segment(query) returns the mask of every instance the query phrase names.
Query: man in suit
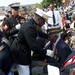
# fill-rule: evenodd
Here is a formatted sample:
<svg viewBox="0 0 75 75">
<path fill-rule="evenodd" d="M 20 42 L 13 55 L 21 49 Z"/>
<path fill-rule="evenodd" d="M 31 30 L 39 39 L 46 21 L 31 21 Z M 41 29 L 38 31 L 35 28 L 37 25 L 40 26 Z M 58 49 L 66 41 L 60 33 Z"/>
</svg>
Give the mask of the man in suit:
<svg viewBox="0 0 75 75">
<path fill-rule="evenodd" d="M 41 46 L 40 48 L 39 44 L 36 43 L 36 38 L 39 36 L 44 38 L 48 38 L 48 34 L 43 33 L 40 28 L 43 24 L 44 26 L 45 20 L 46 22 L 49 17 L 45 12 L 37 8 L 37 11 L 35 13 L 34 18 L 30 19 L 23 23 L 22 27 L 20 29 L 17 37 L 14 41 L 11 46 L 11 51 L 13 58 L 14 62 L 17 64 L 17 68 L 19 75 L 30 75 L 30 71 L 29 66 L 31 63 L 31 50 L 35 51 L 34 52 L 39 54 L 43 56 L 45 55 L 50 56 L 50 54 L 54 53 L 53 52 L 49 50 L 44 50 Z"/>
<path fill-rule="evenodd" d="M 52 42 L 54 44 L 53 51 L 54 49 L 54 53 L 53 56 L 52 56 L 48 58 L 45 59 L 47 60 L 41 63 L 37 63 L 39 64 L 37 66 L 39 67 L 33 67 L 32 70 L 32 75 L 40 75 L 38 74 L 43 75 L 48 75 L 47 66 L 49 64 L 53 66 L 55 66 L 59 68 L 63 67 L 62 66 L 62 65 L 68 56 L 71 52 L 70 48 L 69 47 L 64 41 L 64 39 L 63 41 L 59 35 L 60 34 L 56 32 L 60 32 L 58 28 L 58 30 L 56 29 L 51 29 L 49 33 L 51 34 L 49 38 L 51 44 Z"/>
</svg>

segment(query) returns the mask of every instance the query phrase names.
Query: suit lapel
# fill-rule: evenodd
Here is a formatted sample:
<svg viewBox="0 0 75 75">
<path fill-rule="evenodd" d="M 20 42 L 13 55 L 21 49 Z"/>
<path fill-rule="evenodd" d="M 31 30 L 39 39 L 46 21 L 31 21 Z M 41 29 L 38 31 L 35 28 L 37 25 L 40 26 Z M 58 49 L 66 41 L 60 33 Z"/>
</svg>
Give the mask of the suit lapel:
<svg viewBox="0 0 75 75">
<path fill-rule="evenodd" d="M 71 59 L 74 54 L 75 56 L 75 51 L 72 53 L 71 53 L 65 61 L 64 63 Z"/>
<path fill-rule="evenodd" d="M 75 51 L 72 53 L 71 53 L 65 61 L 64 63 L 71 59 L 74 54 L 75 56 Z M 71 66 L 69 65 L 68 65 L 64 67 L 62 66 L 63 67 L 59 70 L 63 70 Z M 71 64 L 72 66 L 70 67 L 75 66 L 75 63 Z"/>
<path fill-rule="evenodd" d="M 61 40 L 62 39 L 60 39 L 57 44 L 56 47 L 56 48 L 58 51 L 60 46 Z"/>
<path fill-rule="evenodd" d="M 61 68 L 60 71 L 69 70 L 72 68 L 75 68 L 75 63 L 73 63 L 71 64 Z"/>
</svg>

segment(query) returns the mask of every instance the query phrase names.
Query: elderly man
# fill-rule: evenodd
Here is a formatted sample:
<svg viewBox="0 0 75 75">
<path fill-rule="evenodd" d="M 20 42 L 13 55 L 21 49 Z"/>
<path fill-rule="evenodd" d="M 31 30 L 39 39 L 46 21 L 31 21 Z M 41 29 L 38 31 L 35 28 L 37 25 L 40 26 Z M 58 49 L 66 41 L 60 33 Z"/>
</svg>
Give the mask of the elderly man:
<svg viewBox="0 0 75 75">
<path fill-rule="evenodd" d="M 32 50 L 37 53 L 41 55 L 45 55 L 50 56 L 53 52 L 49 50 L 45 50 L 41 48 L 43 47 L 40 47 L 40 46 L 36 44 L 36 38 L 39 36 L 44 38 L 48 38 L 48 34 L 43 33 L 40 28 L 43 24 L 44 26 L 45 20 L 46 22 L 49 17 L 45 12 L 39 9 L 37 9 L 36 14 L 35 12 L 34 18 L 28 20 L 24 23 L 20 29 L 17 37 L 12 44 L 11 48 L 11 52 L 13 57 L 14 62 L 17 64 L 17 68 L 19 75 L 30 75 L 30 71 L 29 66 L 31 63 L 31 50 Z"/>
<path fill-rule="evenodd" d="M 71 51 L 68 45 L 63 41 L 59 35 L 58 31 L 59 32 L 61 31 L 58 29 L 51 29 L 49 30 L 51 31 L 47 32 L 51 34 L 49 38 L 50 42 L 53 43 L 53 48 L 54 52 L 53 56 L 52 56 L 48 58 L 46 58 L 46 60 L 44 62 L 40 63 L 37 64 L 37 66 L 32 68 L 32 75 L 48 75 L 48 74 L 47 71 L 48 73 L 47 68 L 48 63 L 49 64 L 53 66 L 55 66 L 59 68 L 63 67 L 62 66 L 62 65 L 68 56 L 71 52 Z"/>
<path fill-rule="evenodd" d="M 54 4 L 50 4 L 49 7 L 49 11 L 46 13 L 51 16 L 48 20 L 48 25 L 49 23 L 48 28 L 57 26 L 61 26 L 62 29 L 62 22 L 61 17 L 59 11 L 54 10 Z"/>
</svg>

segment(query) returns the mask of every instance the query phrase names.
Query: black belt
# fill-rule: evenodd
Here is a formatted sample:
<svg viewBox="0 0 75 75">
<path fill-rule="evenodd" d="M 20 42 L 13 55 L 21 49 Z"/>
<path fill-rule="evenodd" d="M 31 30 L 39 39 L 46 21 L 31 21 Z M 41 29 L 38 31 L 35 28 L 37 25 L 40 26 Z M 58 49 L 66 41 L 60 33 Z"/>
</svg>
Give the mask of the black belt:
<svg viewBox="0 0 75 75">
<path fill-rule="evenodd" d="M 47 25 L 51 27 L 54 26 L 58 26 L 59 24 L 54 25 L 49 24 Z"/>
</svg>

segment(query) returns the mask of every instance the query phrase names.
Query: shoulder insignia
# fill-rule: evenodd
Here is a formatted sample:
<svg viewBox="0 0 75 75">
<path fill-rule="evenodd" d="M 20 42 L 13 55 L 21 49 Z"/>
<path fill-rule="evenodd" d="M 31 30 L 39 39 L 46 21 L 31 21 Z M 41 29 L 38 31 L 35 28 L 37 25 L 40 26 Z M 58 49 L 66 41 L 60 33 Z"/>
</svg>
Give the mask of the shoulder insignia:
<svg viewBox="0 0 75 75">
<path fill-rule="evenodd" d="M 4 47 L 2 44 L 0 47 L 0 51 L 1 51 L 5 48 Z"/>
</svg>

